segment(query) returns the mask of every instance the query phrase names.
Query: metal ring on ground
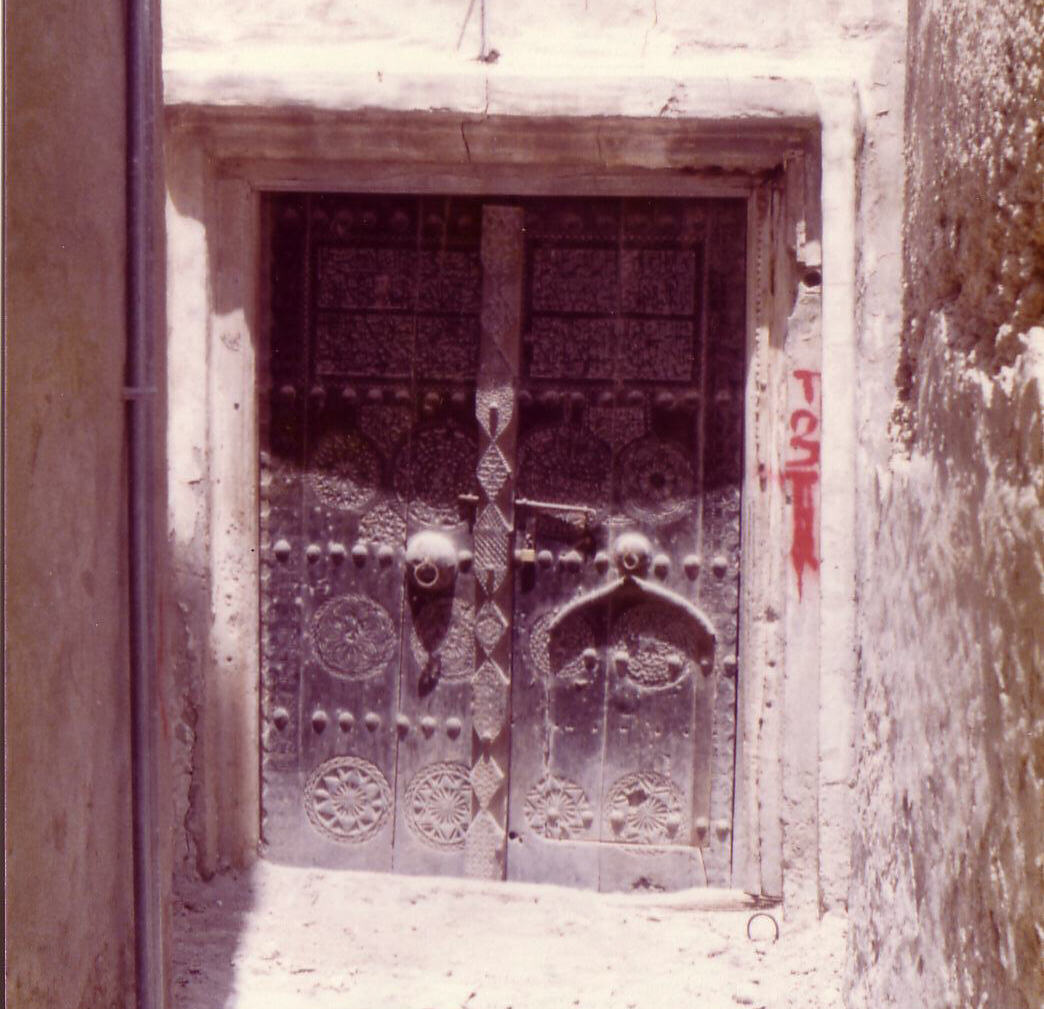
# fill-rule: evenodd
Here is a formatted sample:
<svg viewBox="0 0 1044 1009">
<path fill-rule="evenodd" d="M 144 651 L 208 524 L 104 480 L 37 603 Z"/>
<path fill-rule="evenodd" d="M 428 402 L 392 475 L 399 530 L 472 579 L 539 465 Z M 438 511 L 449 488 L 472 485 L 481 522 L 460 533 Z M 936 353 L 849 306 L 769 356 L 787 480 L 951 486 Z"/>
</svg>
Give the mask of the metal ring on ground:
<svg viewBox="0 0 1044 1009">
<path fill-rule="evenodd" d="M 754 941 L 751 932 L 751 926 L 754 921 L 759 918 L 765 918 L 772 922 L 775 932 L 773 942 L 779 941 L 780 933 L 780 928 L 778 922 L 772 915 L 762 911 L 753 913 L 748 920 L 746 928 L 746 933 L 749 940 Z"/>
</svg>

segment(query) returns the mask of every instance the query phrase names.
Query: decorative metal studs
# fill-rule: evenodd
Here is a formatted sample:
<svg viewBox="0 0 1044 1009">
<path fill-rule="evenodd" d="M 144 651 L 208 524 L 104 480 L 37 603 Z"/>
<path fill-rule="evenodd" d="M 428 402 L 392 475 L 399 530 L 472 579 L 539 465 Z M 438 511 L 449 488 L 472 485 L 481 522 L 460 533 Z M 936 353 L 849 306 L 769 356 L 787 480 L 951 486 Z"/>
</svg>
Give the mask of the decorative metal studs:
<svg viewBox="0 0 1044 1009">
<path fill-rule="evenodd" d="M 560 559 L 563 569 L 570 573 L 578 573 L 581 569 L 583 561 L 582 555 L 577 550 L 571 550 L 562 554 Z"/>
</svg>

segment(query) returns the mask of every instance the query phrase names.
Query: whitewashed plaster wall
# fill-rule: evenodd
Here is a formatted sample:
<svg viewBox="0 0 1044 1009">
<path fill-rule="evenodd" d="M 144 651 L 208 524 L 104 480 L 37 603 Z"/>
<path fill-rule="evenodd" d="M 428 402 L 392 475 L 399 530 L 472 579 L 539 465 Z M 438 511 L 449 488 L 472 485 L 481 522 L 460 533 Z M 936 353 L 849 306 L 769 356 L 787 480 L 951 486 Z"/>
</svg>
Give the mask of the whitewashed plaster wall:
<svg viewBox="0 0 1044 1009">
<path fill-rule="evenodd" d="M 901 120 L 904 80 L 905 4 L 899 0 L 798 0 L 770 4 L 746 0 L 725 6 L 705 0 L 595 3 L 591 0 L 404 0 L 378 5 L 336 0 L 319 3 L 168 0 L 163 7 L 165 100 L 172 106 L 345 110 L 357 109 L 436 110 L 474 114 L 772 118 L 787 112 L 778 95 L 802 93 L 801 113 L 822 123 L 831 177 L 821 196 L 832 227 L 824 336 L 831 362 L 822 397 L 831 437 L 822 452 L 844 513 L 824 514 L 824 569 L 824 648 L 820 706 L 808 708 L 821 754 L 819 775 L 804 783 L 819 808 L 804 857 L 819 861 L 820 904 L 837 908 L 847 901 L 854 742 L 851 715 L 855 684 L 853 498 L 857 453 L 886 460 L 898 343 Z M 214 862 L 198 859 L 194 764 L 204 758 L 196 749 L 201 645 L 194 608 L 205 611 L 210 600 L 187 593 L 172 624 L 180 781 L 174 819 L 185 827 L 179 847 L 187 865 Z M 195 412 L 172 413 L 172 467 L 183 475 L 171 488 L 180 518 L 171 528 L 175 560 L 184 586 L 206 577 L 206 548 L 192 519 L 192 500 L 205 509 L 206 421 Z M 198 199 L 180 190 L 169 207 L 168 226 L 187 255 L 207 255 Z M 170 305 L 170 326 L 200 326 L 192 305 Z M 205 380 L 202 359 L 171 361 L 184 381 Z M 869 435 L 857 445 L 856 420 Z M 729 106 L 730 89 L 745 96 Z"/>
<path fill-rule="evenodd" d="M 1044 374 L 1044 59 L 1044 5 L 1027 0 L 917 0 L 910 7 L 905 150 L 904 309 L 894 456 L 889 464 L 865 469 L 860 619 L 859 754 L 851 914 L 852 1006 L 1030 1009 L 1044 1000 L 1040 959 L 1044 856 L 1044 701 L 1044 450 L 1040 415 Z"/>
</svg>

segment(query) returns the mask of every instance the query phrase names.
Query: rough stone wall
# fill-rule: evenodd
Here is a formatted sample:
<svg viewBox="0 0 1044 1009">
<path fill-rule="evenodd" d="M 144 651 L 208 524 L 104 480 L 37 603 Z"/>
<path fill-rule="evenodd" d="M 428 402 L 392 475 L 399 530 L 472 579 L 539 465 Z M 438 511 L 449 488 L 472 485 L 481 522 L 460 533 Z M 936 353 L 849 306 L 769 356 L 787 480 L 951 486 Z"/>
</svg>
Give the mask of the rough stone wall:
<svg viewBox="0 0 1044 1009">
<path fill-rule="evenodd" d="M 5 433 L 6 667 L 5 688 L 7 1004 L 22 1009 L 108 1009 L 133 1003 L 129 689 L 124 612 L 126 599 L 122 380 L 124 347 L 124 136 L 122 4 L 35 0 L 7 5 L 5 49 L 7 86 L 6 205 Z"/>
<path fill-rule="evenodd" d="M 1029 0 L 927 0 L 911 4 L 907 64 L 904 302 L 894 459 L 866 472 L 867 515 L 861 577 L 861 665 L 856 842 L 851 907 L 851 1005 L 1026 1009 L 1041 1004 L 1040 941 L 1044 821 L 1044 717 L 1040 681 L 1044 660 L 1044 452 L 1040 422 L 1044 376 L 1044 136 L 1042 132 L 1044 7 Z"/>
</svg>

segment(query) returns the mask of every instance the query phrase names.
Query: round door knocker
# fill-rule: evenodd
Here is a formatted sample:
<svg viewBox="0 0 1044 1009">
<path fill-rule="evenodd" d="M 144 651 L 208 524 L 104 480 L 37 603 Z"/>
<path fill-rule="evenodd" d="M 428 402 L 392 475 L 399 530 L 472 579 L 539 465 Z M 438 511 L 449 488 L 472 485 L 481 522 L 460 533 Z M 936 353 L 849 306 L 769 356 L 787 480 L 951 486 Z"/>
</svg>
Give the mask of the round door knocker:
<svg viewBox="0 0 1044 1009">
<path fill-rule="evenodd" d="M 406 550 L 406 568 L 413 587 L 423 592 L 438 592 L 450 589 L 455 582 L 458 566 L 458 552 L 451 538 L 444 533 L 425 531 L 416 534 L 409 539 Z"/>
<path fill-rule="evenodd" d="M 649 540 L 645 535 L 635 532 L 627 532 L 618 537 L 614 545 L 614 552 L 617 564 L 622 574 L 634 576 L 643 575 L 649 566 L 652 553 L 652 547 Z"/>
</svg>

